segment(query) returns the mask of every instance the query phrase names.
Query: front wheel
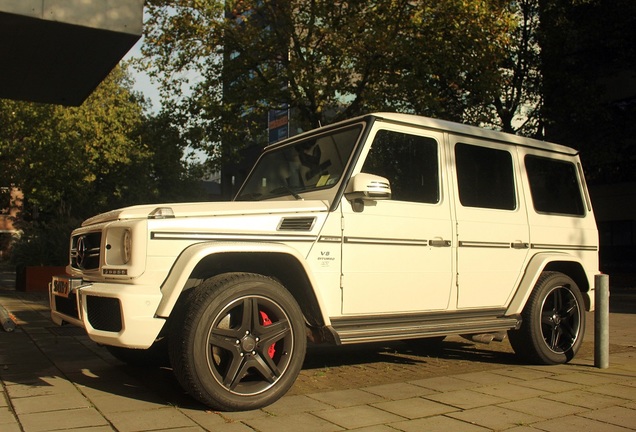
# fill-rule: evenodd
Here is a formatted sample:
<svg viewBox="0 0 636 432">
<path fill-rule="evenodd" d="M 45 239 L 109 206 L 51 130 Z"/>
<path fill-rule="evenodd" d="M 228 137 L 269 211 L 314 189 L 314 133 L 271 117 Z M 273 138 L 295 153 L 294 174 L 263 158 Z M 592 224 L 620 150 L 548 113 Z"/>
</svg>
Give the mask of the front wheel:
<svg viewBox="0 0 636 432">
<path fill-rule="evenodd" d="M 509 338 L 512 346 L 516 353 L 532 363 L 547 364 L 561 364 L 570 361 L 576 354 L 581 345 L 585 329 L 585 309 L 583 299 L 579 289 L 575 282 L 567 276 L 558 272 L 544 272 L 538 280 L 522 313 L 522 324 L 520 330 L 509 331 Z"/>
<path fill-rule="evenodd" d="M 302 312 L 292 295 L 276 281 L 260 275 L 245 273 L 232 273 L 218 276 L 205 281 L 190 295 L 185 298 L 185 304 L 175 310 L 177 314 L 170 330 L 170 357 L 176 377 L 181 384 L 190 394 L 201 402 L 215 409 L 233 411 L 255 409 L 272 403 L 284 395 L 294 382 L 301 369 L 306 349 L 306 334 Z"/>
</svg>

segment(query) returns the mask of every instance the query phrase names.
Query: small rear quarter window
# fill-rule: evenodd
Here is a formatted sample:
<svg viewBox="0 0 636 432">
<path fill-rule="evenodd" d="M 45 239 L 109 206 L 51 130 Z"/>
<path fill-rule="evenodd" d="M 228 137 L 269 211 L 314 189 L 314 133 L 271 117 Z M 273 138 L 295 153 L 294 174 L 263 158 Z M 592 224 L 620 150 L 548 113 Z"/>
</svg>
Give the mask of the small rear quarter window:
<svg viewBox="0 0 636 432">
<path fill-rule="evenodd" d="M 532 155 L 526 155 L 525 162 L 534 209 L 537 213 L 556 214 L 574 216 L 584 216 L 585 210 L 575 164 L 570 162 Z"/>
</svg>

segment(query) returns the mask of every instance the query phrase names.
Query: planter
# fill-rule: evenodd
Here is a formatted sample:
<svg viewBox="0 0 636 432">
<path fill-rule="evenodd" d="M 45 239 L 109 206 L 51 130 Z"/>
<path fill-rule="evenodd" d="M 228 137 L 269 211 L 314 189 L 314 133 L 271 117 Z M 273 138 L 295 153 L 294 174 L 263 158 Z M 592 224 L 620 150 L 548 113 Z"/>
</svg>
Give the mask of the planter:
<svg viewBox="0 0 636 432">
<path fill-rule="evenodd" d="M 16 270 L 16 290 L 28 292 L 48 292 L 48 285 L 53 276 L 66 274 L 64 266 L 19 266 Z"/>
</svg>

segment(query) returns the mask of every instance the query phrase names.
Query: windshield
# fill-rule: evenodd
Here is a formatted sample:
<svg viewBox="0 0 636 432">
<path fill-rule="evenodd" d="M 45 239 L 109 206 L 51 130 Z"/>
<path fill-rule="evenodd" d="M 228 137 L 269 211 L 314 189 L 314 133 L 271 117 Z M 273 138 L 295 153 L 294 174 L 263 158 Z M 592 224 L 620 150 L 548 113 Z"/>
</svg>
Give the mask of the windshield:
<svg viewBox="0 0 636 432">
<path fill-rule="evenodd" d="M 262 200 L 287 195 L 300 199 L 302 193 L 332 187 L 339 182 L 362 128 L 359 124 L 358 126 L 337 131 L 330 134 L 316 136 L 268 151 L 258 161 L 236 198 L 237 201 Z"/>
</svg>

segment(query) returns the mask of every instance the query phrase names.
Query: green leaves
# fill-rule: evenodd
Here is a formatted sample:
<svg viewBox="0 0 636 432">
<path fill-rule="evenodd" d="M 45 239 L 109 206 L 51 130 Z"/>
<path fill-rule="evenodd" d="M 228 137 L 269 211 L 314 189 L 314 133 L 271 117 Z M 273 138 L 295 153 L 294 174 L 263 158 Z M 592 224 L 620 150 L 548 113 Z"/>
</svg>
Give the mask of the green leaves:
<svg viewBox="0 0 636 432">
<path fill-rule="evenodd" d="M 201 199 L 196 181 L 202 178 L 202 171 L 188 170 L 196 165 L 183 159 L 187 143 L 174 127 L 159 117 L 147 117 L 144 113 L 144 100 L 131 90 L 131 82 L 125 70 L 118 66 L 80 107 L 70 107 L 0 100 L 0 185 L 22 189 L 24 200 L 16 225 L 23 233 L 14 248 L 14 259 L 24 264 L 41 264 L 65 262 L 70 231 L 79 225 L 83 219 L 101 212 L 128 205 L 152 202 Z"/>
<path fill-rule="evenodd" d="M 267 110 L 287 106 L 293 110 L 294 128 L 309 129 L 319 125 L 377 110 L 403 111 L 460 120 L 476 105 L 491 104 L 500 82 L 499 59 L 509 40 L 514 18 L 506 2 L 499 0 L 450 0 L 442 2 L 427 0 L 398 0 L 350 1 L 312 0 L 168 1 L 151 0 L 147 9 L 145 62 L 164 88 L 165 101 L 175 113 L 179 126 L 204 131 L 200 144 L 214 153 L 221 145 L 225 156 L 249 142 L 266 143 Z M 179 92 L 187 71 L 198 80 L 191 93 Z"/>
</svg>

